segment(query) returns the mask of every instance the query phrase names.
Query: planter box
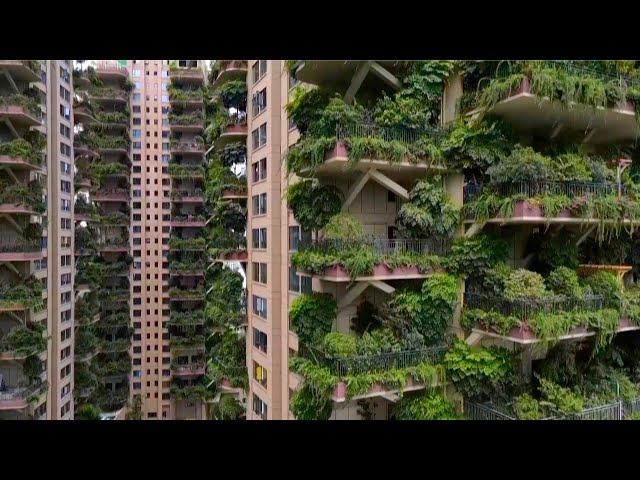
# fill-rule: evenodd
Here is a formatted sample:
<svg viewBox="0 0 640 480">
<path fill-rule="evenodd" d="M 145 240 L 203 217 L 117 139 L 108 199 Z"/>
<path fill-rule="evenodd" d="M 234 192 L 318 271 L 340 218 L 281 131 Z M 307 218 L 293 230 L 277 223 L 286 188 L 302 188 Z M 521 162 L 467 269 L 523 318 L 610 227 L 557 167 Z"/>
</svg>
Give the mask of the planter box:
<svg viewBox="0 0 640 480">
<path fill-rule="evenodd" d="M 540 217 L 544 216 L 542 207 L 537 205 L 533 205 L 529 203 L 525 200 L 517 202 L 514 206 L 513 213 L 513 217 Z"/>
<path fill-rule="evenodd" d="M 332 158 L 348 158 L 348 151 L 346 145 L 344 141 L 337 141 L 335 146 L 331 149 L 326 152 L 325 157 L 325 161 Z"/>
</svg>

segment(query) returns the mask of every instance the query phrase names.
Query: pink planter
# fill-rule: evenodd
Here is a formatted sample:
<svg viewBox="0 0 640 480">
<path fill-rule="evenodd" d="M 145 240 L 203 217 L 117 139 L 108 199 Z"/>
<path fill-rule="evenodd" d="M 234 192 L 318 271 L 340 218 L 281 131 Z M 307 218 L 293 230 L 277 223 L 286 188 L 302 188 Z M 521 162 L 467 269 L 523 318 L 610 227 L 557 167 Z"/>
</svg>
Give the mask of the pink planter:
<svg viewBox="0 0 640 480">
<path fill-rule="evenodd" d="M 514 205 L 513 217 L 543 217 L 543 211 L 541 207 L 536 205 L 530 205 L 527 201 L 523 200 L 518 202 Z"/>
<path fill-rule="evenodd" d="M 326 152 L 325 156 L 325 160 L 338 157 L 341 158 L 348 157 L 348 151 L 346 145 L 344 141 L 338 141 L 334 147 L 330 150 Z"/>
</svg>

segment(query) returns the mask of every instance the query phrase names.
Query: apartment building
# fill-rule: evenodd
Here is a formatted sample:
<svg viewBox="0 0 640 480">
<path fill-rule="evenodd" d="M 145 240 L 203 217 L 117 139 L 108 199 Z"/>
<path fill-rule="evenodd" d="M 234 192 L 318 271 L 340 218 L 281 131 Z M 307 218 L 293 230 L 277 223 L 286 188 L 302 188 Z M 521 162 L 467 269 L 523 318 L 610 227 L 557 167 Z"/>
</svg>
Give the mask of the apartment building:
<svg viewBox="0 0 640 480">
<path fill-rule="evenodd" d="M 74 106 L 76 113 L 76 187 L 77 191 L 75 207 L 76 239 L 76 266 L 77 278 L 75 287 L 77 300 L 76 355 L 76 394 L 78 408 L 90 405 L 103 412 L 122 412 L 130 397 L 131 353 L 131 303 L 130 270 L 131 264 L 130 225 L 130 183 L 131 167 L 129 124 L 129 93 L 132 88 L 126 63 L 114 61 L 97 61 L 93 65 L 81 66 L 73 71 L 77 94 Z"/>
<path fill-rule="evenodd" d="M 71 67 L 70 60 L 0 60 L 0 67 L 0 116 L 2 180 L 0 231 L 2 235 L 0 305 L 0 419 L 73 419 L 73 324 L 73 227 L 71 205 L 73 198 L 73 127 Z"/>
</svg>

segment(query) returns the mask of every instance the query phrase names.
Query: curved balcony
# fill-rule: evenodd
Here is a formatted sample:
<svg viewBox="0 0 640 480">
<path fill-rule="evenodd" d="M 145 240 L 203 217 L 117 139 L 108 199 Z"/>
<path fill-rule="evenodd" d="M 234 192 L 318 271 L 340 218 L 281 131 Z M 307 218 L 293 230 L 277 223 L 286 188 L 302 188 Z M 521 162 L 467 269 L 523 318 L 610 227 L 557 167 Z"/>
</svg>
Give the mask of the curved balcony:
<svg viewBox="0 0 640 480">
<path fill-rule="evenodd" d="M 214 144 L 217 149 L 220 149 L 227 145 L 232 143 L 245 141 L 248 132 L 246 120 L 246 114 L 241 115 L 234 115 L 230 116 L 230 122 L 223 130 L 219 137 L 215 140 Z"/>
<path fill-rule="evenodd" d="M 128 103 L 129 94 L 123 91 L 123 90 L 111 87 L 92 87 L 87 92 L 88 98 L 95 103 L 108 104 L 112 104 L 118 106 Z"/>
<path fill-rule="evenodd" d="M 168 168 L 168 172 L 171 177 L 178 178 L 188 178 L 203 179 L 205 171 L 203 165 L 193 164 L 181 164 L 171 163 Z"/>
<path fill-rule="evenodd" d="M 173 189 L 171 195 L 173 203 L 184 203 L 199 204 L 203 203 L 205 199 L 203 191 L 200 189 L 185 190 Z"/>
<path fill-rule="evenodd" d="M 171 227 L 176 228 L 180 227 L 187 228 L 200 228 L 206 226 L 206 218 L 202 215 L 194 215 L 189 214 L 185 215 L 172 215 L 170 223 Z"/>
<path fill-rule="evenodd" d="M 187 84 L 196 85 L 200 85 L 204 83 L 204 74 L 202 69 L 197 67 L 191 68 L 172 67 L 169 71 L 169 76 L 172 83 Z"/>
<path fill-rule="evenodd" d="M 171 131 L 190 133 L 201 133 L 204 129 L 204 120 L 202 112 L 194 112 L 177 115 L 175 114 L 169 114 L 169 123 Z"/>
<path fill-rule="evenodd" d="M 37 82 L 41 81 L 39 66 L 39 62 L 34 60 L 0 60 L 0 71 L 4 71 L 10 74 L 13 79 L 25 83 Z"/>
<path fill-rule="evenodd" d="M 0 392 L 0 411 L 13 410 L 19 410 L 26 409 L 30 404 L 29 400 L 35 396 L 40 396 L 48 387 L 47 382 L 41 382 L 30 386 L 8 387 Z"/>
<path fill-rule="evenodd" d="M 226 189 L 222 191 L 221 197 L 226 200 L 242 200 L 247 199 L 247 192 L 246 187 L 239 187 L 232 189 Z"/>
<path fill-rule="evenodd" d="M 204 288 L 185 288 L 183 289 L 174 287 L 169 290 L 169 297 L 171 302 L 199 302 L 204 301 L 205 295 Z"/>
<path fill-rule="evenodd" d="M 214 90 L 224 83 L 233 80 L 241 80 L 246 78 L 248 68 L 246 60 L 219 60 L 219 70 L 215 80 L 211 83 Z"/>
<path fill-rule="evenodd" d="M 35 99 L 19 94 L 0 96 L 0 120 L 9 121 L 11 124 L 26 127 L 41 125 L 41 118 L 42 112 L 38 103 Z"/>
<path fill-rule="evenodd" d="M 128 203 L 130 199 L 129 190 L 128 188 L 102 188 L 94 192 L 92 196 L 92 200 L 96 202 L 110 202 L 121 203 L 123 202 Z"/>
<path fill-rule="evenodd" d="M 203 155 L 205 152 L 204 142 L 178 142 L 172 141 L 170 146 L 170 150 L 172 154 L 187 155 L 191 154 L 198 155 Z"/>
<path fill-rule="evenodd" d="M 309 273 L 323 281 L 336 282 L 369 281 L 384 281 L 418 279 L 423 279 L 440 270 L 438 257 L 443 255 L 450 249 L 450 241 L 446 239 L 431 238 L 423 239 L 392 239 L 373 237 L 368 237 L 355 241 L 334 240 L 323 240 L 300 244 L 299 249 L 292 257 L 292 264 L 305 273 Z M 342 263 L 341 255 L 347 255 L 349 251 L 361 251 L 365 249 L 370 251 L 374 259 L 373 265 L 370 271 L 354 277 Z M 308 251 L 325 257 L 325 266 L 320 266 L 307 270 L 305 259 Z"/>
<path fill-rule="evenodd" d="M 74 104 L 74 108 L 73 110 L 75 123 L 81 123 L 84 125 L 88 125 L 96 123 L 96 119 L 93 114 L 90 108 L 84 103 Z"/>
<path fill-rule="evenodd" d="M 4 239 L 0 238 L 0 262 L 28 262 L 34 260 L 40 259 L 44 257 L 40 242 L 36 241 L 32 241 L 9 239 Z"/>
<path fill-rule="evenodd" d="M 190 252 L 200 252 L 206 250 L 206 239 L 202 237 L 184 239 L 172 236 L 169 240 L 169 246 L 170 250 L 179 251 Z"/>
<path fill-rule="evenodd" d="M 129 79 L 129 73 L 127 68 L 123 66 L 117 65 L 100 65 L 95 71 L 96 74 L 100 79 L 109 81 L 118 80 L 123 82 Z"/>
<path fill-rule="evenodd" d="M 182 365 L 173 365 L 171 370 L 173 375 L 179 377 L 192 377 L 204 375 L 206 370 L 204 362 L 200 363 L 194 363 Z"/>
</svg>

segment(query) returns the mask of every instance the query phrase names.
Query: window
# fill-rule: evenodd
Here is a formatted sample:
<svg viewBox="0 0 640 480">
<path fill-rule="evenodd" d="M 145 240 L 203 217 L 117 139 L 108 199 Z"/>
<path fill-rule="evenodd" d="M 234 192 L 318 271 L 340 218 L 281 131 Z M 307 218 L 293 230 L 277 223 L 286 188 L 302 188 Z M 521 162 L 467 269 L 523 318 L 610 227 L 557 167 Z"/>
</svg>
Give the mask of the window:
<svg viewBox="0 0 640 480">
<path fill-rule="evenodd" d="M 62 211 L 70 211 L 70 204 L 71 206 L 70 200 L 65 199 L 61 199 L 61 207 Z"/>
<path fill-rule="evenodd" d="M 255 83 L 266 73 L 267 67 L 267 61 L 265 60 L 259 60 L 252 65 L 253 82 Z"/>
<path fill-rule="evenodd" d="M 264 158 L 252 164 L 252 179 L 253 183 L 266 179 L 267 173 L 266 162 L 266 158 Z"/>
<path fill-rule="evenodd" d="M 69 157 L 71 156 L 71 147 L 62 142 L 60 144 L 60 152 L 61 154 L 66 156 Z"/>
<path fill-rule="evenodd" d="M 60 126 L 60 134 L 68 139 L 70 139 L 70 127 L 67 126 L 61 123 Z"/>
<path fill-rule="evenodd" d="M 267 139 L 267 126 L 265 122 L 256 129 L 252 131 L 252 147 L 254 150 L 266 145 Z"/>
<path fill-rule="evenodd" d="M 267 352 L 267 334 L 253 327 L 253 343 L 254 347 L 266 354 Z"/>
<path fill-rule="evenodd" d="M 293 292 L 300 293 L 312 293 L 312 277 L 305 275 L 299 275 L 295 267 L 290 265 L 289 270 L 289 290 Z"/>
<path fill-rule="evenodd" d="M 65 193 L 70 193 L 71 191 L 71 184 L 69 181 L 61 180 L 61 191 Z"/>
<path fill-rule="evenodd" d="M 254 295 L 253 294 L 252 299 L 253 313 L 263 318 L 267 319 L 267 299 Z"/>
<path fill-rule="evenodd" d="M 257 381 L 263 386 L 266 388 L 267 384 L 267 373 L 266 369 L 256 362 L 254 360 L 254 369 L 253 367 L 254 379 Z"/>
<path fill-rule="evenodd" d="M 263 420 L 267 420 L 268 416 L 268 409 L 267 404 L 254 393 L 253 396 L 253 412 L 257 415 Z"/>
<path fill-rule="evenodd" d="M 63 174 L 70 175 L 71 173 L 71 164 L 67 162 L 62 161 L 60 162 L 61 172 Z"/>
<path fill-rule="evenodd" d="M 267 213 L 267 193 L 261 193 L 263 194 L 252 196 L 252 206 L 254 215 L 263 215 Z"/>
<path fill-rule="evenodd" d="M 60 105 L 60 115 L 64 118 L 68 120 L 70 119 L 70 108 L 61 104 Z"/>
<path fill-rule="evenodd" d="M 252 112 L 253 116 L 255 116 L 262 112 L 266 108 L 267 104 L 266 87 L 265 88 L 256 93 L 253 94 L 252 99 Z"/>
<path fill-rule="evenodd" d="M 265 284 L 267 283 L 267 264 L 265 263 L 252 262 L 253 281 Z"/>
<path fill-rule="evenodd" d="M 260 228 L 258 229 L 252 229 L 252 245 L 254 249 L 267 249 L 267 228 Z"/>
<path fill-rule="evenodd" d="M 301 242 L 304 244 L 307 244 L 311 242 L 311 233 L 302 230 L 300 226 L 289 226 L 289 251 L 297 251 Z"/>
</svg>

